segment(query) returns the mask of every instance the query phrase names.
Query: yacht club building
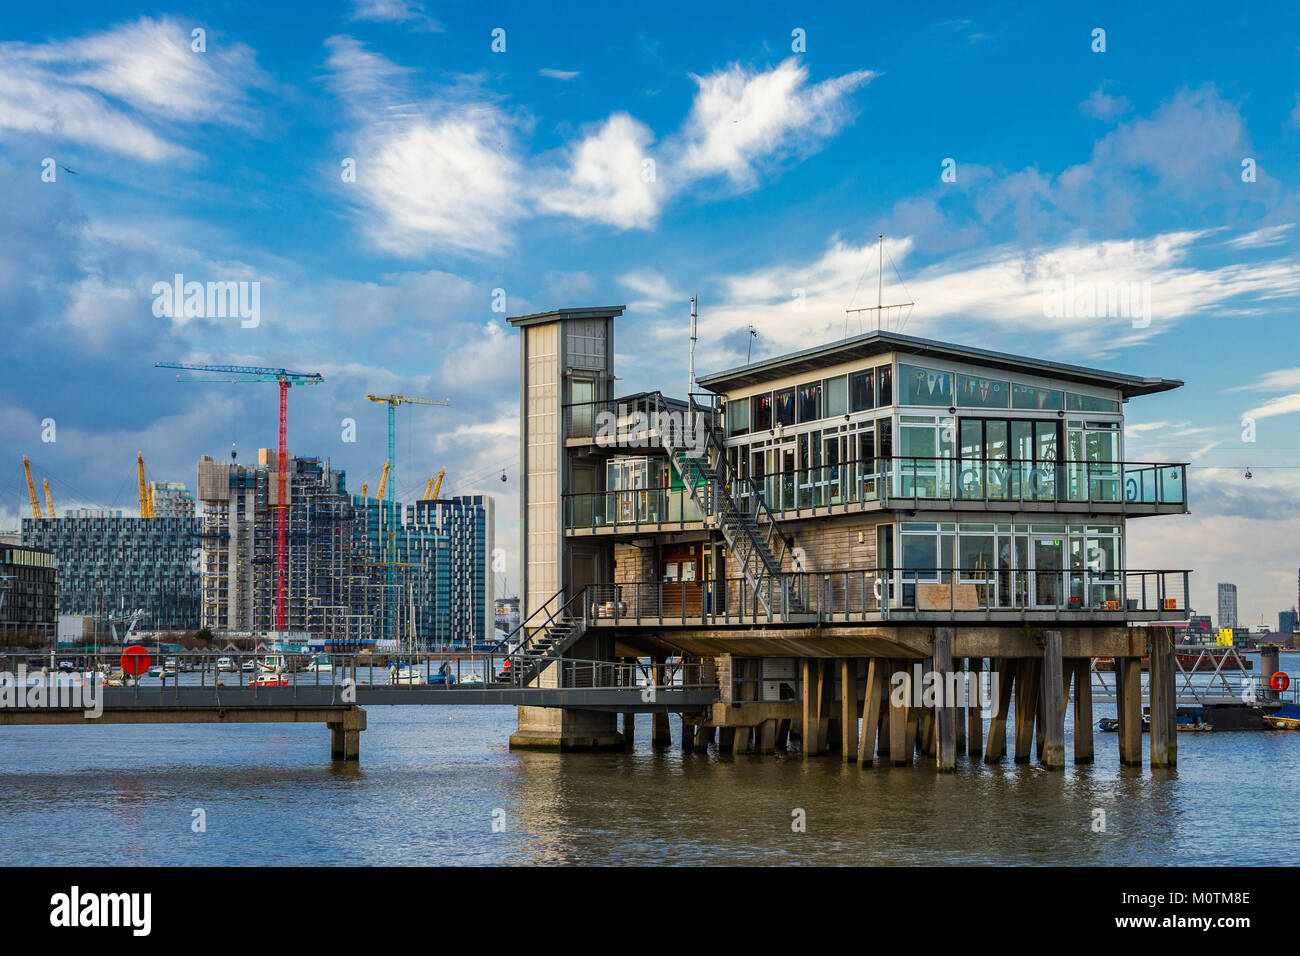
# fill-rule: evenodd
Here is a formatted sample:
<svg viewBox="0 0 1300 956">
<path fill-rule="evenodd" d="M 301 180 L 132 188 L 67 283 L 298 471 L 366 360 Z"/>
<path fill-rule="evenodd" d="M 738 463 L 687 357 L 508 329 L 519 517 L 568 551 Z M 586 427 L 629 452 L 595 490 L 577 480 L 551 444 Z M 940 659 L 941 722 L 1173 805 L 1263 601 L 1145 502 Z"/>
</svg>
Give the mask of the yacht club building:
<svg viewBox="0 0 1300 956">
<path fill-rule="evenodd" d="M 510 320 L 522 332 L 522 538 L 525 550 L 523 636 L 538 643 L 537 680 L 562 680 L 553 660 L 682 659 L 719 690 L 715 712 L 688 722 L 688 732 L 766 750 L 797 727 L 807 754 L 837 742 L 865 754 L 865 738 L 887 740 L 890 707 L 878 704 L 880 680 L 921 659 L 948 670 L 991 668 L 1038 712 L 1039 747 L 1055 736 L 1052 713 L 1029 698 L 1096 657 L 1116 657 L 1123 681 L 1152 644 L 1164 662 L 1165 622 L 1187 620 L 1188 571 L 1131 567 L 1124 542 L 1127 521 L 1187 512 L 1185 464 L 1128 461 L 1124 437 L 1125 403 L 1182 385 L 1175 379 L 1136 376 L 880 331 L 698 377 L 699 393 L 674 399 L 657 392 L 615 395 L 612 333 L 622 307 L 552 311 Z M 522 709 L 514 746 L 616 746 L 620 743 L 612 714 Z M 910 709 L 893 715 L 908 727 L 934 717 L 940 766 L 951 720 Z M 1123 738 L 1128 762 L 1141 758 L 1131 707 Z M 1161 761 L 1175 745 L 1160 736 Z"/>
</svg>

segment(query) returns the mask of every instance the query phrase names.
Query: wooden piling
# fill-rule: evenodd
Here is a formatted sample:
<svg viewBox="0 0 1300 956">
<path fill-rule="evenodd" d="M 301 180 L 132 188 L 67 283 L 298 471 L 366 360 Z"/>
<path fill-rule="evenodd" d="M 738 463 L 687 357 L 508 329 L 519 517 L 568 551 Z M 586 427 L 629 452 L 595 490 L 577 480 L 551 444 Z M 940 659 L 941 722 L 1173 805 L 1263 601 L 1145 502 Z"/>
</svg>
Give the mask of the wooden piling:
<svg viewBox="0 0 1300 956">
<path fill-rule="evenodd" d="M 881 727 L 881 714 L 887 711 L 885 696 L 888 690 L 886 682 L 886 662 L 874 658 L 869 661 L 866 682 L 863 710 L 862 729 L 859 743 L 858 762 L 861 767 L 871 767 L 877 746 L 877 735 L 879 730 L 882 747 L 887 745 L 887 732 Z"/>
<path fill-rule="evenodd" d="M 996 707 L 995 711 L 991 717 L 984 759 L 986 763 L 998 763 L 1006 756 L 1007 723 L 1011 708 L 1013 691 L 1017 670 L 1013 660 L 1004 658 L 990 660 L 990 670 L 998 675 Z"/>
<path fill-rule="evenodd" d="M 1015 747 L 1014 759 L 1017 764 L 1030 762 L 1033 749 L 1033 731 L 1038 709 L 1039 687 L 1037 677 L 1036 659 L 1017 659 Z"/>
<path fill-rule="evenodd" d="M 712 741 L 714 730 L 713 726 L 701 725 L 696 729 L 696 732 L 693 744 L 693 748 L 696 753 L 707 753 L 709 745 Z"/>
<path fill-rule="evenodd" d="M 936 732 L 935 753 L 939 772 L 952 772 L 955 768 L 956 744 L 955 721 L 955 701 L 951 700 L 950 689 L 953 685 L 948 676 L 953 672 L 952 651 L 953 632 L 951 628 L 940 627 L 935 630 L 934 665 L 940 685 L 935 718 Z"/>
<path fill-rule="evenodd" d="M 817 711 L 817 660 L 805 657 L 802 661 L 802 700 L 800 733 L 802 753 L 805 759 L 814 755 L 817 735 L 815 731 Z"/>
<path fill-rule="evenodd" d="M 776 728 L 775 747 L 782 749 L 788 748 L 789 736 L 790 738 L 792 719 L 782 719 L 777 721 Z"/>
<path fill-rule="evenodd" d="M 628 750 L 634 749 L 635 731 L 635 713 L 631 712 L 627 712 L 622 714 L 622 730 L 625 740 L 625 745 Z"/>
<path fill-rule="evenodd" d="M 1156 768 L 1176 765 L 1176 685 L 1173 677 L 1174 657 L 1171 630 L 1163 627 L 1148 628 L 1149 642 L 1149 693 L 1151 726 L 1150 735 L 1150 767 Z"/>
<path fill-rule="evenodd" d="M 694 747 L 694 737 L 696 728 L 692 725 L 688 724 L 683 720 L 682 725 L 682 731 L 681 748 L 683 753 L 689 753 L 693 751 Z"/>
<path fill-rule="evenodd" d="M 1062 657 L 1062 637 L 1060 631 L 1048 630 L 1044 634 L 1042 706 L 1044 713 L 1044 732 L 1043 764 L 1049 770 L 1065 769 L 1064 741 L 1065 723 L 1064 664 Z"/>
<path fill-rule="evenodd" d="M 753 727 L 739 727 L 734 730 L 732 751 L 733 755 L 745 755 L 749 753 L 751 748 L 751 739 L 753 731 Z"/>
<path fill-rule="evenodd" d="M 775 752 L 778 720 L 770 718 L 762 723 L 756 732 L 757 739 L 756 741 L 759 752 L 764 755 L 769 755 Z"/>
<path fill-rule="evenodd" d="M 1094 760 L 1091 659 L 1086 657 L 1073 660 L 1074 682 L 1074 760 L 1076 765 L 1091 764 Z"/>
<path fill-rule="evenodd" d="M 859 730 L 858 725 L 857 676 L 858 658 L 843 658 L 840 663 L 841 697 L 840 719 L 841 731 L 841 753 L 843 762 L 850 762 L 857 759 Z"/>
<path fill-rule="evenodd" d="M 969 681 L 968 686 L 967 729 L 967 753 L 971 756 L 979 756 L 983 749 L 983 727 L 982 712 L 983 704 L 981 683 L 983 663 L 983 658 L 968 658 Z"/>
<path fill-rule="evenodd" d="M 737 729 L 733 727 L 718 727 L 718 734 L 717 747 L 719 755 L 732 752 L 734 747 Z"/>
<path fill-rule="evenodd" d="M 896 664 L 901 663 L 904 675 L 902 683 L 902 691 L 907 695 L 901 704 L 895 702 L 891 683 L 888 717 L 889 721 L 889 757 L 892 766 L 905 766 L 911 763 L 913 744 L 908 740 L 909 716 L 910 708 L 907 703 L 911 695 L 911 674 L 906 670 L 907 662 L 894 662 Z"/>
<path fill-rule="evenodd" d="M 817 754 L 825 753 L 829 745 L 831 729 L 830 725 L 834 708 L 833 696 L 834 684 L 834 659 L 823 659 L 818 662 L 818 691 Z"/>
</svg>

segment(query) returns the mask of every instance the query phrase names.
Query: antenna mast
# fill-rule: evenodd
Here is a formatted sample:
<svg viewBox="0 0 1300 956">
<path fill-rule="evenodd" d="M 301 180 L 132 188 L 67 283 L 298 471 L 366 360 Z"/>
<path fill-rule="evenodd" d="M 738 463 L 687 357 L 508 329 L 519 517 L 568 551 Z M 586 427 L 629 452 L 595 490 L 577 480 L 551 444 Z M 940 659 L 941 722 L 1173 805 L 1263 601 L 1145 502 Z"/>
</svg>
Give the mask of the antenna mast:
<svg viewBox="0 0 1300 956">
<path fill-rule="evenodd" d="M 691 297 L 691 318 L 689 360 L 689 377 L 687 395 L 688 403 L 695 390 L 694 363 L 694 355 L 697 339 L 697 308 L 698 292 Z"/>
<path fill-rule="evenodd" d="M 878 235 L 878 299 L 876 307 L 866 307 L 854 309 L 845 309 L 846 315 L 855 313 L 876 312 L 876 330 L 881 332 L 883 315 L 887 309 L 910 307 L 915 305 L 915 301 L 887 305 L 883 305 L 883 233 Z M 846 319 L 846 338 L 847 336 L 847 317 Z"/>
</svg>

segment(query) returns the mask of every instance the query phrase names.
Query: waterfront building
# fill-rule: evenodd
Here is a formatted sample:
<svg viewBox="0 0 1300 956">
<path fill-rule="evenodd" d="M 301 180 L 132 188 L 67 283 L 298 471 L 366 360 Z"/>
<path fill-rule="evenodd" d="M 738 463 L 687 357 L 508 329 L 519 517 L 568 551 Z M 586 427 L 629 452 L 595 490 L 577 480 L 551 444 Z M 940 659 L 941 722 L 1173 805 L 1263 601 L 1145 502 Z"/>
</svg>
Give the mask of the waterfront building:
<svg viewBox="0 0 1300 956">
<path fill-rule="evenodd" d="M 492 552 L 494 548 L 494 501 L 487 495 L 470 495 L 421 500 L 410 506 L 353 495 L 350 501 L 358 518 L 353 532 L 373 569 L 372 613 L 387 638 L 413 642 L 422 647 L 482 644 L 494 639 Z"/>
<path fill-rule="evenodd" d="M 1278 632 L 1285 637 L 1290 635 L 1297 630 L 1297 610 L 1293 608 L 1279 612 L 1278 621 Z"/>
<path fill-rule="evenodd" d="M 197 567 L 199 522 L 193 517 L 144 518 L 125 516 L 121 510 L 84 508 L 65 510 L 65 517 L 25 518 L 22 522 L 23 544 L 52 551 L 58 569 L 59 609 L 62 614 L 87 615 L 141 611 L 139 626 L 147 630 L 189 630 L 199 627 L 200 582 Z"/>
<path fill-rule="evenodd" d="M 47 548 L 5 543 L 0 545 L 0 647 L 7 649 L 52 647 L 57 638 L 59 614 L 57 565 L 55 554 Z"/>
<path fill-rule="evenodd" d="M 195 514 L 195 500 L 185 484 L 177 482 L 155 482 L 149 484 L 154 516 L 158 518 L 193 518 Z"/>
<path fill-rule="evenodd" d="M 217 461 L 206 455 L 198 463 L 199 528 L 202 606 L 201 623 L 215 631 L 263 634 L 277 629 L 276 559 L 278 486 L 277 475 L 278 450 L 261 448 L 257 466 Z M 337 641 L 352 641 L 374 637 L 372 571 L 353 534 L 355 515 L 346 492 L 345 473 L 318 459 L 289 456 L 287 462 L 285 629 Z"/>
<path fill-rule="evenodd" d="M 712 713 L 685 721 L 686 731 L 766 749 L 796 721 L 809 754 L 839 738 L 847 760 L 863 717 L 863 738 L 889 735 L 880 710 L 880 680 L 922 659 L 948 674 L 956 664 L 978 670 L 991 658 L 1027 707 L 1042 682 L 1085 673 L 1089 657 L 1115 657 L 1127 687 L 1139 678 L 1138 661 L 1149 650 L 1157 668 L 1173 664 L 1170 625 L 1188 617 L 1188 570 L 1134 569 L 1127 560 L 1127 522 L 1187 512 L 1186 464 L 1125 460 L 1124 403 L 1181 386 L 1179 380 L 1138 376 L 880 331 L 698 377 L 698 391 L 676 400 L 656 391 L 619 397 L 614 391 L 613 326 L 623 307 L 562 309 L 510 319 L 521 332 L 521 524 L 524 631 L 537 649 L 524 676 L 544 685 L 566 679 L 558 660 L 680 659 L 718 687 Z M 512 745 L 577 749 L 621 746 L 614 715 L 593 710 L 521 708 Z M 1125 762 L 1141 758 L 1136 691 L 1122 716 Z M 1170 695 L 1151 709 L 1161 714 L 1158 748 L 1162 764 L 1175 752 Z M 1049 734 L 1064 733 L 1054 696 L 1044 691 Z M 941 722 L 940 765 L 952 759 L 951 723 Z M 1091 759 L 1091 733 L 1079 734 L 1077 759 Z M 914 716 L 905 708 L 893 716 L 895 733 Z M 903 761 L 905 748 L 895 738 L 890 759 Z M 1016 740 L 1017 759 L 1028 759 L 1025 739 Z M 1080 712 L 1074 725 L 1091 728 L 1091 717 Z"/>
<path fill-rule="evenodd" d="M 1218 583 L 1218 627 L 1223 628 L 1236 629 L 1238 625 L 1237 588 L 1234 583 Z"/>
</svg>

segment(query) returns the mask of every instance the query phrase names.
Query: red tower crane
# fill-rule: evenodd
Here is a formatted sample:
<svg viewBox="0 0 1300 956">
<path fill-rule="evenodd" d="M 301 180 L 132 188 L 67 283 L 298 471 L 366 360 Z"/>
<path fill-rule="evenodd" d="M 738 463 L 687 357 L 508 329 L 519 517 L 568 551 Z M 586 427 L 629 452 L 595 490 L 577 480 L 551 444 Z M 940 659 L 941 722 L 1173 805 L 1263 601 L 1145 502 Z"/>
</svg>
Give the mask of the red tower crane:
<svg viewBox="0 0 1300 956">
<path fill-rule="evenodd" d="M 285 587 L 287 546 L 286 519 L 287 419 L 287 402 L 288 390 L 291 385 L 319 384 L 324 381 L 320 373 L 302 373 L 276 368 L 158 362 L 155 367 L 212 373 L 220 373 L 209 377 L 183 377 L 177 374 L 177 380 L 185 382 L 207 382 L 238 383 L 262 381 L 275 381 L 279 383 L 280 394 L 279 409 L 279 432 L 276 519 L 276 626 L 279 631 L 286 630 L 285 611 Z M 241 376 L 228 378 L 224 375 Z"/>
</svg>

